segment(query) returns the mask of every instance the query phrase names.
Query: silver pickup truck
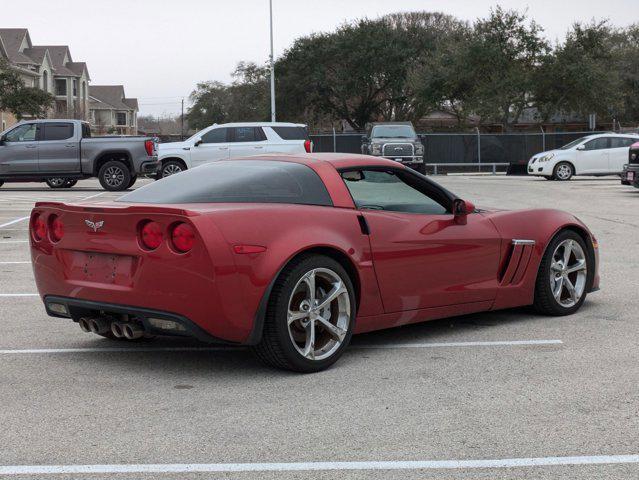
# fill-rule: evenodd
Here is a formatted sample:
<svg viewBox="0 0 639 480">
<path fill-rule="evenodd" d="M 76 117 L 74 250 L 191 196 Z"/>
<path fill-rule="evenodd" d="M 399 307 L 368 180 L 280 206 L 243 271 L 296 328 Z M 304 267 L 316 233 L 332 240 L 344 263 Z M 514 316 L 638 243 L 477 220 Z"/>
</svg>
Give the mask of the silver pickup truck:
<svg viewBox="0 0 639 480">
<path fill-rule="evenodd" d="M 51 188 L 68 188 L 74 185 L 78 179 L 97 177 L 104 189 L 111 191 L 124 190 L 132 186 L 139 175 L 155 175 L 159 167 L 156 142 L 150 137 L 125 137 L 117 136 L 91 138 L 90 124 L 77 120 L 34 120 L 21 122 L 0 134 L 0 186 L 6 182 L 45 181 Z"/>
</svg>

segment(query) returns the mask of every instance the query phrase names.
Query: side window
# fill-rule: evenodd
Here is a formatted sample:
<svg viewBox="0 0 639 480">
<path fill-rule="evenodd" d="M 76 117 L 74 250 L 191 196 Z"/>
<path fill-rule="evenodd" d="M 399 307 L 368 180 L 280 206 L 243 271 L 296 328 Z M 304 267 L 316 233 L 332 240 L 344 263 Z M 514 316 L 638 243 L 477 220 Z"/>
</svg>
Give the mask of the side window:
<svg viewBox="0 0 639 480">
<path fill-rule="evenodd" d="M 91 138 L 91 129 L 89 124 L 87 123 L 82 123 L 82 138 Z"/>
<path fill-rule="evenodd" d="M 627 148 L 637 141 L 636 139 L 630 138 L 616 137 L 610 139 L 611 143 L 609 148 Z"/>
<path fill-rule="evenodd" d="M 202 136 L 202 143 L 227 143 L 227 134 L 228 128 L 217 128 L 209 131 Z"/>
<path fill-rule="evenodd" d="M 418 186 L 417 181 L 410 173 L 397 171 L 360 170 L 342 172 L 342 177 L 358 209 L 381 210 L 408 213 L 439 215 L 449 213 L 446 208 Z"/>
<path fill-rule="evenodd" d="M 25 124 L 17 127 L 12 130 L 5 135 L 5 140 L 8 142 L 28 142 L 36 140 L 36 136 L 37 128 L 36 124 Z"/>
<path fill-rule="evenodd" d="M 596 150 L 607 149 L 609 144 L 609 137 L 601 137 L 592 140 L 584 144 L 586 151 Z"/>
<path fill-rule="evenodd" d="M 233 141 L 236 142 L 248 142 L 261 141 L 261 138 L 256 138 L 256 129 L 253 127 L 233 127 L 234 134 Z"/>
<path fill-rule="evenodd" d="M 266 141 L 267 139 L 266 135 L 261 127 L 255 127 L 255 140 L 258 141 Z"/>
<path fill-rule="evenodd" d="M 48 123 L 43 125 L 43 133 L 40 140 L 47 141 L 62 140 L 66 140 L 72 138 L 74 133 L 74 127 L 72 123 Z"/>
</svg>

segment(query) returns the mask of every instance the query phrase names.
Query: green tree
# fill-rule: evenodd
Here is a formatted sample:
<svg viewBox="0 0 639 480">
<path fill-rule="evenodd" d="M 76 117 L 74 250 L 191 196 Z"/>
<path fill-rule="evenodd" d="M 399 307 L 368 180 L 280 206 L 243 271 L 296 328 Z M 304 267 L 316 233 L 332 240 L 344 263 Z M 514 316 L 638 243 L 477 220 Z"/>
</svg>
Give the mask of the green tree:
<svg viewBox="0 0 639 480">
<path fill-rule="evenodd" d="M 460 52 L 462 64 L 468 68 L 468 72 L 474 79 L 473 85 L 467 99 L 467 111 L 472 110 L 481 117 L 482 121 L 496 121 L 509 131 L 527 107 L 534 106 L 531 94 L 535 86 L 536 73 L 549 50 L 549 45 L 542 35 L 542 28 L 533 21 L 528 21 L 525 14 L 514 11 L 507 11 L 498 6 L 493 10 L 488 18 L 476 21 L 468 43 Z"/>
<path fill-rule="evenodd" d="M 33 117 L 44 117 L 54 101 L 54 97 L 50 94 L 38 88 L 25 86 L 19 74 L 10 66 L 6 60 L 0 58 L 0 110 L 6 110 L 15 115 L 19 120 L 26 116 Z"/>
<path fill-rule="evenodd" d="M 564 42 L 556 47 L 554 51 L 546 56 L 537 73 L 533 91 L 538 109 L 543 120 L 548 121 L 555 114 L 578 114 L 585 117 L 592 112 L 608 118 L 622 108 L 620 68 L 617 68 L 617 57 L 613 31 L 607 22 L 594 22 L 588 25 L 575 24 L 568 33 Z"/>
</svg>

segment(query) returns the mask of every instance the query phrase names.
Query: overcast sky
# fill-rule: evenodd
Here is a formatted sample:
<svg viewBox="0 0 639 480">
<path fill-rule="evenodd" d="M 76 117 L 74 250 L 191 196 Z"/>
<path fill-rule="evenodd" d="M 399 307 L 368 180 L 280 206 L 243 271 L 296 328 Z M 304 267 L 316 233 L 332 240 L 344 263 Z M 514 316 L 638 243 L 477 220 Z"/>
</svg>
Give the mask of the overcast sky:
<svg viewBox="0 0 639 480">
<path fill-rule="evenodd" d="M 30 0 L 23 2 L 12 0 L 0 0 L 0 27 L 28 27 L 34 44 L 69 44 L 74 61 L 87 61 L 93 84 L 124 84 L 127 96 L 139 98 L 142 114 L 164 115 L 179 113 L 181 97 L 187 97 L 199 81 L 210 80 L 229 81 L 231 72 L 239 60 L 265 62 L 269 54 L 268 0 Z M 329 31 L 344 22 L 363 17 L 374 18 L 387 13 L 399 11 L 442 11 L 470 21 L 488 15 L 490 8 L 496 5 L 528 11 L 529 15 L 544 27 L 546 35 L 551 41 L 561 38 L 573 22 L 607 18 L 615 25 L 625 26 L 637 20 L 637 0 L 503 0 L 499 2 L 476 0 L 273 0 L 276 57 L 297 38 L 313 32 Z"/>
</svg>

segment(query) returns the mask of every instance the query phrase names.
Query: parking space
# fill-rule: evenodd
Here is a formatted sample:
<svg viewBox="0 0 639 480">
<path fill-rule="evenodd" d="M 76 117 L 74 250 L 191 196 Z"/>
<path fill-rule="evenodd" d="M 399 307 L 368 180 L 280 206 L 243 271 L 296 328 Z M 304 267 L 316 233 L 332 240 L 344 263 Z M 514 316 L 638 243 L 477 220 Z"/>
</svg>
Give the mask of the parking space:
<svg viewBox="0 0 639 480">
<path fill-rule="evenodd" d="M 26 217 L 36 200 L 103 202 L 120 195 L 99 190 L 95 181 L 82 181 L 71 190 L 52 190 L 37 184 L 4 185 L 0 195 L 0 475 L 21 474 L 25 477 L 89 478 L 349 478 L 531 478 L 634 478 L 639 476 L 639 388 L 639 329 L 633 307 L 639 261 L 634 253 L 639 226 L 639 190 L 620 186 L 618 178 L 582 178 L 567 182 L 550 182 L 536 178 L 497 176 L 447 176 L 435 180 L 480 207 L 519 208 L 560 208 L 574 213 L 590 227 L 599 240 L 601 252 L 601 291 L 589 296 L 583 308 L 573 316 L 561 318 L 541 317 L 525 309 L 470 315 L 356 336 L 344 358 L 327 371 L 309 376 L 264 368 L 245 348 L 212 347 L 189 340 L 162 339 L 126 345 L 87 334 L 69 320 L 48 318 L 36 293 L 28 252 Z"/>
</svg>

